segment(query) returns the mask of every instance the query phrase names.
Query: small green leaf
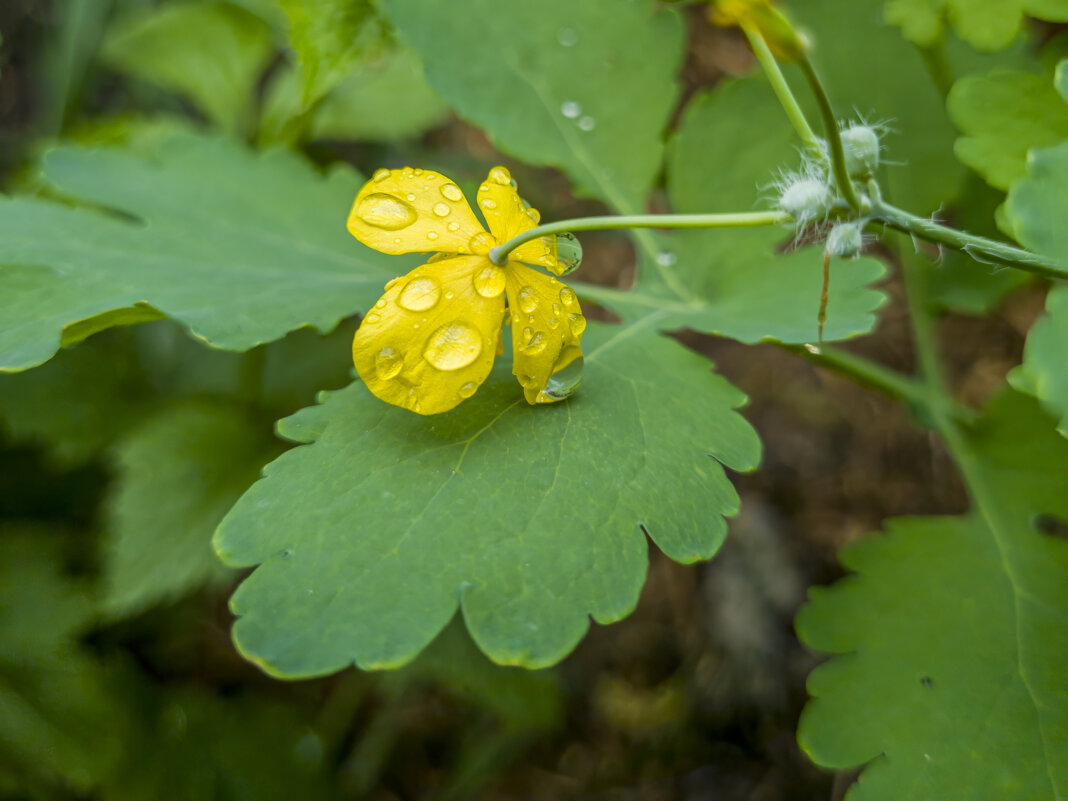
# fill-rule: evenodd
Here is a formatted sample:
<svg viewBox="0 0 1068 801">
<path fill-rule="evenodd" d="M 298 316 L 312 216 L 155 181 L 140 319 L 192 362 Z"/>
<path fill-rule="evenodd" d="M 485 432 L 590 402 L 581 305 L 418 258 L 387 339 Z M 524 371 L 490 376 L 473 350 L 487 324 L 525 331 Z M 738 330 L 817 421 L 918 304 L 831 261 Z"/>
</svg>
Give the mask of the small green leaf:
<svg viewBox="0 0 1068 801">
<path fill-rule="evenodd" d="M 247 409 L 199 399 L 165 407 L 123 439 L 115 451 L 119 484 L 107 504 L 103 566 L 106 590 L 103 605 L 108 614 L 119 617 L 134 614 L 157 602 L 172 599 L 215 579 L 226 577 L 210 546 L 211 534 L 226 512 L 257 477 L 262 466 L 279 451 L 269 431 L 249 416 Z"/>
<path fill-rule="evenodd" d="M 308 107 L 327 94 L 343 79 L 380 50 L 387 41 L 387 31 L 371 0 L 278 0 L 289 22 L 290 41 L 303 69 L 303 107 Z"/>
<path fill-rule="evenodd" d="M 270 27 L 251 13 L 225 3 L 199 2 L 168 4 L 133 17 L 111 27 L 103 43 L 102 54 L 105 62 L 116 69 L 185 96 L 223 130 L 232 134 L 242 134 L 247 126 L 255 85 L 272 52 Z"/>
<path fill-rule="evenodd" d="M 912 42 L 925 47 L 934 45 L 944 36 L 944 24 L 947 19 L 961 38 L 979 50 L 995 51 L 1007 47 L 1019 32 L 1024 16 L 1029 15 L 1053 21 L 1068 22 L 1068 5 L 1062 0 L 886 0 L 885 15 L 887 21 L 902 28 L 903 35 Z"/>
<path fill-rule="evenodd" d="M 735 410 L 745 396 L 709 370 L 706 361 L 654 333 L 656 314 L 625 326 L 590 325 L 586 333 L 586 381 L 570 400 L 549 406 L 528 407 L 506 364 L 500 364 L 475 397 L 448 414 L 424 418 L 375 401 L 360 383 L 327 396 L 323 405 L 306 409 L 280 423 L 281 435 L 306 444 L 280 456 L 228 514 L 214 537 L 218 552 L 232 567 L 260 565 L 232 597 L 235 642 L 244 654 L 275 676 L 298 677 L 331 673 L 354 662 L 364 668 L 389 668 L 410 661 L 460 609 L 475 641 L 495 662 L 536 667 L 559 661 L 586 632 L 590 617 L 607 624 L 632 611 L 646 571 L 646 532 L 667 555 L 684 563 L 713 556 L 726 534 L 723 516 L 735 513 L 738 499 L 720 464 L 744 471 L 755 467 L 760 447 L 755 433 Z"/>
<path fill-rule="evenodd" d="M 798 737 L 803 748 L 817 764 L 838 770 L 870 763 L 848 795 L 850 801 L 899 801 L 904 798 L 1034 801 L 1068 796 L 1068 693 L 1064 680 L 1064 656 L 1068 633 L 1068 543 L 1045 530 L 1042 520 L 1068 520 L 1068 443 L 1053 433 L 1051 420 L 1028 397 L 1007 392 L 994 402 L 976 427 L 964 436 L 965 468 L 979 507 L 966 516 L 891 520 L 886 531 L 843 550 L 842 563 L 856 574 L 829 588 L 815 590 L 797 618 L 797 631 L 806 645 L 835 655 L 809 677 L 810 702 L 803 713 Z"/>
<path fill-rule="evenodd" d="M 1029 332 L 1025 346 L 1023 363 L 1009 374 L 1010 383 L 1018 389 L 1036 396 L 1047 411 L 1059 418 L 1058 431 L 1068 438 L 1068 286 L 1061 284 L 1052 288 L 1047 297 L 1046 314 L 1036 321 Z"/>
<path fill-rule="evenodd" d="M 1006 190 L 1017 180 L 1025 176 L 1027 155 L 1030 150 L 1056 144 L 1068 135 L 1068 105 L 1058 93 L 1052 82 L 1052 64 L 1049 72 L 1039 75 L 1016 71 L 997 70 L 986 75 L 965 77 L 955 84 L 948 98 L 948 108 L 954 122 L 964 135 L 956 141 L 954 151 L 961 161 L 978 172 L 993 186 Z"/>
<path fill-rule="evenodd" d="M 5 322 L 0 334 L 0 369 L 19 370 L 43 362 L 54 353 L 67 326 L 96 328 L 114 310 L 148 305 L 185 325 L 194 335 L 221 349 L 244 350 L 306 325 L 325 331 L 377 298 L 385 281 L 406 269 L 407 262 L 373 252 L 355 241 L 345 230 L 345 216 L 363 179 L 344 167 L 322 178 L 297 156 L 279 151 L 257 155 L 229 140 L 179 135 L 163 143 L 152 158 L 114 150 L 67 147 L 48 153 L 43 172 L 52 190 L 120 213 L 114 215 L 37 199 L 0 198 L 0 312 Z M 123 314 L 111 321 L 129 321 Z"/>
</svg>

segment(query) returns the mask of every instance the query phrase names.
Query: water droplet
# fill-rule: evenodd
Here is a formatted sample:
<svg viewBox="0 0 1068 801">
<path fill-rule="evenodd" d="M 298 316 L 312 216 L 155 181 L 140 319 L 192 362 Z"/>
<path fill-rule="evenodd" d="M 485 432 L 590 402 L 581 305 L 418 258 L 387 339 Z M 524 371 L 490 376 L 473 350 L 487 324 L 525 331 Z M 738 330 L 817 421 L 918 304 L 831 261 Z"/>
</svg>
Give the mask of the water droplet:
<svg viewBox="0 0 1068 801">
<path fill-rule="evenodd" d="M 523 329 L 521 336 L 522 336 L 522 342 L 525 346 L 528 342 L 529 343 L 534 334 L 533 328 L 527 327 Z"/>
<path fill-rule="evenodd" d="M 537 209 L 531 208 L 526 210 L 527 216 L 536 224 L 540 223 L 541 216 Z"/>
<path fill-rule="evenodd" d="M 473 280 L 474 286 L 479 295 L 488 298 L 499 297 L 505 289 L 506 283 L 505 271 L 499 267 L 488 265 L 475 275 Z"/>
<path fill-rule="evenodd" d="M 445 371 L 461 369 L 475 361 L 479 355 L 482 347 L 481 338 L 477 331 L 462 322 L 454 322 L 441 327 L 430 336 L 423 357 L 435 368 Z"/>
<path fill-rule="evenodd" d="M 557 40 L 560 45 L 564 47 L 571 47 L 578 43 L 578 34 L 573 28 L 567 27 L 563 27 L 558 30 L 557 35 Z"/>
<path fill-rule="evenodd" d="M 552 318 L 550 318 L 549 323 L 550 328 L 555 329 L 559 326 L 559 320 L 556 316 Z"/>
<path fill-rule="evenodd" d="M 451 232 L 455 232 L 459 229 L 459 225 L 456 221 L 452 221 L 447 224 L 447 230 Z"/>
<path fill-rule="evenodd" d="M 474 254 L 479 255 L 485 255 L 497 244 L 496 240 L 492 235 L 485 231 L 481 231 L 473 236 L 469 242 L 469 247 Z"/>
<path fill-rule="evenodd" d="M 386 302 L 384 297 L 375 302 L 375 307 L 380 309 L 386 307 Z M 395 279 L 388 284 L 386 288 L 389 289 L 390 285 L 401 279 Z"/>
<path fill-rule="evenodd" d="M 530 375 L 522 374 L 518 374 L 517 377 L 518 382 L 525 388 L 531 387 L 537 383 L 536 379 Z"/>
<path fill-rule="evenodd" d="M 406 196 L 408 201 L 410 202 L 414 202 L 416 198 L 415 194 L 413 193 L 408 193 Z"/>
<path fill-rule="evenodd" d="M 520 309 L 527 314 L 531 314 L 536 310 L 538 303 L 534 290 L 530 287 L 522 287 L 517 294 L 517 302 Z"/>
<path fill-rule="evenodd" d="M 472 397 L 475 393 L 478 387 L 476 383 L 472 382 L 468 382 L 460 386 L 458 393 L 462 398 L 466 399 Z"/>
<path fill-rule="evenodd" d="M 555 303 L 552 306 L 552 311 L 555 316 L 559 316 L 561 313 L 561 308 L 559 304 Z"/>
<path fill-rule="evenodd" d="M 439 202 L 433 207 L 433 211 L 436 215 L 440 217 L 444 217 L 448 216 L 451 210 L 447 203 Z"/>
<path fill-rule="evenodd" d="M 548 339 L 545 334 L 541 332 L 536 332 L 522 348 L 524 354 L 532 356 L 539 354 L 544 351 L 548 344 Z"/>
<path fill-rule="evenodd" d="M 365 322 L 367 323 L 374 324 L 379 322 L 381 318 L 377 313 L 372 313 L 365 316 Z"/>
<path fill-rule="evenodd" d="M 581 382 L 584 370 L 584 362 L 579 349 L 574 346 L 564 348 L 553 367 L 552 371 L 545 387 L 538 397 L 538 402 L 552 402 L 562 400 L 571 395 Z"/>
<path fill-rule="evenodd" d="M 586 318 L 580 314 L 568 314 L 568 320 L 569 326 L 573 335 L 577 338 L 581 336 L 586 327 Z"/>
<path fill-rule="evenodd" d="M 388 169 L 382 168 L 375 171 L 372 178 L 375 183 L 378 183 L 383 181 L 391 175 L 390 170 Z"/>
<path fill-rule="evenodd" d="M 491 198 L 485 198 L 480 201 L 481 208 L 488 210 L 492 210 L 497 207 L 497 203 Z"/>
<path fill-rule="evenodd" d="M 367 196 L 360 201 L 357 210 L 357 215 L 361 220 L 369 225 L 387 230 L 399 230 L 412 224 L 416 219 L 416 212 L 411 206 L 392 196 L 381 193 L 374 193 Z"/>
<path fill-rule="evenodd" d="M 403 367 L 403 358 L 392 348 L 387 346 L 382 348 L 375 357 L 375 370 L 379 379 L 385 381 L 392 379 L 399 374 Z"/>
<path fill-rule="evenodd" d="M 412 170 L 412 174 L 417 176 L 422 174 L 423 170 L 419 168 L 416 168 Z"/>
<path fill-rule="evenodd" d="M 575 294 L 570 288 L 565 287 L 558 293 L 561 300 L 565 307 L 569 308 L 575 305 L 577 301 Z"/>
<path fill-rule="evenodd" d="M 670 267 L 676 264 L 677 260 L 677 256 L 673 252 L 667 251 L 662 251 L 657 255 L 656 260 L 659 266 Z"/>
<path fill-rule="evenodd" d="M 450 300 L 454 297 L 454 293 L 450 290 L 446 291 L 444 296 L 446 300 Z"/>
<path fill-rule="evenodd" d="M 487 179 L 499 185 L 507 186 L 512 184 L 512 180 L 510 173 L 506 168 L 499 166 L 491 169 Z"/>
<path fill-rule="evenodd" d="M 561 106 L 561 112 L 563 116 L 569 119 L 578 118 L 582 110 L 581 104 L 575 101 L 565 101 Z"/>
<path fill-rule="evenodd" d="M 412 411 L 417 411 L 419 404 L 418 396 L 415 389 L 410 390 L 405 402 L 405 407 Z"/>
<path fill-rule="evenodd" d="M 454 201 L 460 201 L 463 196 L 461 190 L 454 184 L 448 183 L 440 187 L 440 192 L 447 200 Z"/>
<path fill-rule="evenodd" d="M 427 239 L 432 241 L 439 238 L 439 234 L 433 231 L 429 231 L 426 235 Z"/>
<path fill-rule="evenodd" d="M 578 122 L 577 124 L 580 130 L 588 132 L 593 130 L 596 125 L 595 119 L 591 116 L 583 116 Z"/>
<path fill-rule="evenodd" d="M 440 288 L 431 278 L 417 277 L 410 281 L 401 292 L 396 302 L 403 308 L 410 311 L 425 311 L 435 306 L 438 302 L 440 295 Z"/>
</svg>

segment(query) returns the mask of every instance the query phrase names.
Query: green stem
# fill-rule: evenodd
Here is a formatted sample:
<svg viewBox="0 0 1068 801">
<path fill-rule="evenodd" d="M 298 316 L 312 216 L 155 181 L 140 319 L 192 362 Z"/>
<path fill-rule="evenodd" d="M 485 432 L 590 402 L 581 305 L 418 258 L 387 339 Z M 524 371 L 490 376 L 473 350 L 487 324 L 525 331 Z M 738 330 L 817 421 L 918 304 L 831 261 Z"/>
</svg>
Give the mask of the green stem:
<svg viewBox="0 0 1068 801">
<path fill-rule="evenodd" d="M 624 215 L 591 217 L 563 220 L 534 227 L 491 249 L 489 253 L 490 260 L 495 264 L 505 265 L 509 253 L 523 244 L 542 237 L 560 233 L 597 230 L 648 228 L 668 229 L 750 227 L 778 225 L 792 220 L 791 215 L 780 211 L 752 212 L 705 214 Z"/>
<path fill-rule="evenodd" d="M 881 222 L 894 229 L 916 236 L 933 243 L 946 246 L 965 253 L 977 261 L 997 263 L 1053 278 L 1068 279 L 1068 268 L 1044 257 L 1026 250 L 944 226 L 897 208 L 876 198 L 872 202 L 871 217 L 873 221 Z"/>
<path fill-rule="evenodd" d="M 805 56 L 800 59 L 799 64 L 815 96 L 824 124 L 827 140 L 829 144 L 831 166 L 836 183 L 843 197 L 852 209 L 860 210 L 860 202 L 847 171 L 843 146 L 837 120 L 832 109 L 829 98 L 809 58 Z"/>
<path fill-rule="evenodd" d="M 752 27 L 743 23 L 742 28 L 755 55 L 790 121 L 807 148 L 818 158 L 823 158 L 823 150 L 821 142 L 812 129 L 790 88 L 774 56 L 760 32 Z"/>
<path fill-rule="evenodd" d="M 932 81 L 945 101 L 954 82 L 952 69 L 946 55 L 944 38 L 940 37 L 936 42 L 926 46 L 916 46 L 931 77 Z"/>
</svg>

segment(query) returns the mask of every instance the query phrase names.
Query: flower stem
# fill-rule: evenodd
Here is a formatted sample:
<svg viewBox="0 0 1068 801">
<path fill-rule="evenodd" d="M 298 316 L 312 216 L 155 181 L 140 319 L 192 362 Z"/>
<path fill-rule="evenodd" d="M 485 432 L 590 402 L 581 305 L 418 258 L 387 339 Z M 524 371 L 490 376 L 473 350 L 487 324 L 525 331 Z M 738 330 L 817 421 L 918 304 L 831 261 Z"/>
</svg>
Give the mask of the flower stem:
<svg viewBox="0 0 1068 801">
<path fill-rule="evenodd" d="M 807 148 L 818 158 L 823 158 L 822 144 L 812 129 L 790 88 L 775 58 L 759 30 L 747 24 L 741 24 L 742 28 L 758 61 L 790 121 Z"/>
<path fill-rule="evenodd" d="M 1023 249 L 947 227 L 897 208 L 876 198 L 872 201 L 871 219 L 895 229 L 918 237 L 933 243 L 946 246 L 965 253 L 977 261 L 997 263 L 1053 278 L 1068 279 L 1068 268 L 1050 259 Z"/>
<path fill-rule="evenodd" d="M 804 56 L 800 59 L 799 64 L 815 96 L 824 124 L 827 140 L 829 144 L 831 166 L 838 189 L 850 207 L 856 211 L 860 209 L 860 202 L 847 171 L 843 146 L 837 120 L 824 87 L 808 56 Z"/>
<path fill-rule="evenodd" d="M 655 228 L 668 229 L 750 227 L 778 225 L 792 220 L 791 215 L 780 211 L 699 214 L 628 215 L 589 217 L 558 221 L 534 227 L 491 249 L 488 255 L 492 262 L 499 265 L 505 264 L 509 253 L 525 243 L 545 236 L 569 232 L 634 228 Z"/>
</svg>

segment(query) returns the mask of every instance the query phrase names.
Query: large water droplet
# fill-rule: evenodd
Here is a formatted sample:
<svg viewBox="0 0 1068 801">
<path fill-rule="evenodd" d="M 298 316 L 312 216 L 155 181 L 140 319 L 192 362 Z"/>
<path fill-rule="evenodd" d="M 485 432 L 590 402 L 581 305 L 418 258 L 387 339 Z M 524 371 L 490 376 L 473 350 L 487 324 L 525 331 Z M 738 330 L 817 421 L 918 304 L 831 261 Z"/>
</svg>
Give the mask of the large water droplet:
<svg viewBox="0 0 1068 801">
<path fill-rule="evenodd" d="M 557 35 L 557 40 L 560 45 L 564 47 L 571 47 L 578 43 L 578 34 L 573 28 L 567 27 L 563 27 L 558 30 Z"/>
<path fill-rule="evenodd" d="M 522 287 L 517 294 L 517 302 L 521 311 L 526 314 L 532 314 L 536 309 L 538 305 L 538 301 L 534 291 L 531 287 Z"/>
<path fill-rule="evenodd" d="M 454 322 L 441 327 L 435 331 L 428 340 L 423 357 L 434 367 L 444 371 L 457 370 L 467 366 L 477 359 L 482 348 L 481 338 L 476 330 L 462 322 Z"/>
<path fill-rule="evenodd" d="M 526 211 L 527 216 L 536 224 L 540 223 L 541 217 L 540 212 L 536 209 L 532 208 L 528 208 Z"/>
<path fill-rule="evenodd" d="M 411 280 L 400 293 L 397 302 L 404 309 L 415 312 L 429 310 L 438 303 L 440 296 L 440 289 L 436 282 L 429 278 L 423 277 L 418 277 Z"/>
<path fill-rule="evenodd" d="M 403 359 L 399 353 L 392 348 L 387 346 L 382 348 L 375 357 L 375 370 L 379 379 L 385 381 L 392 379 L 399 374 L 403 367 Z"/>
<path fill-rule="evenodd" d="M 375 303 L 375 307 L 381 309 L 386 307 L 386 301 L 384 297 L 380 297 Z M 386 289 L 388 290 L 393 283 L 400 279 L 394 279 L 394 281 L 391 281 L 390 284 L 387 284 Z"/>
<path fill-rule="evenodd" d="M 367 314 L 365 318 L 365 322 L 371 324 L 375 324 L 379 322 L 381 318 L 377 313 L 371 313 Z"/>
<path fill-rule="evenodd" d="M 416 219 L 417 215 L 414 209 L 406 203 L 392 196 L 381 193 L 373 193 L 362 199 L 357 208 L 357 215 L 361 220 L 369 225 L 387 230 L 397 230 L 410 226 Z"/>
<path fill-rule="evenodd" d="M 371 179 L 376 183 L 380 183 L 390 176 L 390 170 L 388 169 L 382 168 L 375 171 Z"/>
<path fill-rule="evenodd" d="M 433 207 L 433 211 L 437 216 L 441 217 L 445 217 L 449 215 L 451 210 L 447 203 L 439 202 Z"/>
<path fill-rule="evenodd" d="M 506 275 L 504 270 L 495 266 L 486 266 L 476 274 L 473 280 L 474 286 L 479 295 L 488 298 L 499 297 L 505 289 L 506 283 Z"/>
<path fill-rule="evenodd" d="M 461 190 L 454 184 L 448 183 L 443 185 L 440 189 L 441 194 L 448 200 L 453 201 L 460 201 L 463 196 Z"/>
<path fill-rule="evenodd" d="M 568 286 L 561 289 L 559 296 L 565 307 L 570 308 L 578 302 L 573 291 Z"/>
<path fill-rule="evenodd" d="M 581 336 L 585 329 L 587 324 L 584 316 L 580 314 L 568 314 L 568 322 L 572 333 L 576 338 Z"/>
<path fill-rule="evenodd" d="M 544 389 L 537 399 L 539 403 L 559 401 L 566 398 L 572 394 L 581 382 L 584 370 L 584 362 L 579 349 L 572 346 L 564 349 L 553 366 L 553 370 Z"/>
<path fill-rule="evenodd" d="M 472 382 L 467 382 L 459 387 L 458 394 L 465 399 L 472 397 L 475 393 L 478 387 L 476 383 Z"/>
<path fill-rule="evenodd" d="M 560 275 L 566 275 L 577 269 L 581 264 L 583 253 L 581 243 L 573 233 L 563 233 L 556 236 L 557 264 Z"/>
<path fill-rule="evenodd" d="M 581 113 L 582 109 L 581 104 L 575 101 L 565 101 L 561 106 L 561 112 L 563 116 L 569 119 L 577 118 Z"/>
<path fill-rule="evenodd" d="M 593 130 L 596 125 L 595 119 L 591 116 L 586 115 L 582 117 L 577 124 L 580 130 L 588 132 Z"/>
<path fill-rule="evenodd" d="M 510 173 L 506 168 L 498 166 L 491 169 L 488 175 L 488 180 L 500 185 L 506 186 L 511 185 L 512 179 Z"/>
<path fill-rule="evenodd" d="M 474 254 L 479 255 L 485 255 L 497 244 L 496 239 L 487 232 L 483 231 L 474 235 L 469 242 L 469 247 Z"/>
<path fill-rule="evenodd" d="M 543 332 L 538 332 L 533 334 L 521 349 L 524 354 L 532 356 L 536 355 L 544 351 L 548 344 L 548 339 Z"/>
<path fill-rule="evenodd" d="M 480 201 L 481 208 L 488 210 L 492 210 L 497 207 L 497 203 L 491 198 L 485 198 Z"/>
</svg>

